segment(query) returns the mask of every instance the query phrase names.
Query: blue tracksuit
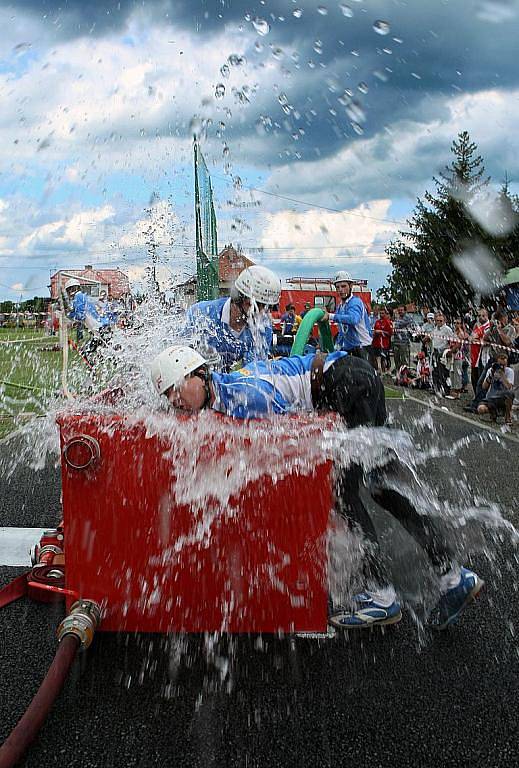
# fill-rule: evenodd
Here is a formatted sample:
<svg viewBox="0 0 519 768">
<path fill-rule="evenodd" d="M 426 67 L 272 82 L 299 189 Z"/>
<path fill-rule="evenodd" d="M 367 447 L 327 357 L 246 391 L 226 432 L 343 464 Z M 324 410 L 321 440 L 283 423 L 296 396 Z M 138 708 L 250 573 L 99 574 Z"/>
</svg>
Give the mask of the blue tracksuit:
<svg viewBox="0 0 519 768">
<path fill-rule="evenodd" d="M 215 395 L 213 409 L 233 417 L 242 419 L 263 417 L 267 415 L 313 410 L 311 390 L 311 367 L 315 354 L 309 354 L 268 361 L 260 361 L 252 363 L 245 368 L 229 374 L 213 373 L 211 379 Z M 328 370 L 337 360 L 346 356 L 345 352 L 333 352 L 325 358 L 324 371 Z"/>
<path fill-rule="evenodd" d="M 67 317 L 72 320 L 84 322 L 89 330 L 95 330 L 110 325 L 109 317 L 99 313 L 97 303 L 93 298 L 78 290 L 74 297 L 71 310 L 67 313 Z"/>
<path fill-rule="evenodd" d="M 339 332 L 335 344 L 337 349 L 347 351 L 351 351 L 360 347 L 364 347 L 369 346 L 372 342 L 372 331 L 368 313 L 364 304 L 360 298 L 352 295 L 345 301 L 341 303 L 333 315 L 333 320 L 339 324 Z"/>
<path fill-rule="evenodd" d="M 239 335 L 235 334 L 227 323 L 221 318 L 228 298 L 223 297 L 215 300 L 199 302 L 189 308 L 186 315 L 186 326 L 183 333 L 194 337 L 205 345 L 214 349 L 220 357 L 223 368 L 228 368 L 240 360 L 245 364 L 253 360 L 267 359 L 272 343 L 273 334 L 271 321 L 269 315 L 262 313 L 257 316 L 257 322 L 254 328 L 246 326 Z"/>
</svg>

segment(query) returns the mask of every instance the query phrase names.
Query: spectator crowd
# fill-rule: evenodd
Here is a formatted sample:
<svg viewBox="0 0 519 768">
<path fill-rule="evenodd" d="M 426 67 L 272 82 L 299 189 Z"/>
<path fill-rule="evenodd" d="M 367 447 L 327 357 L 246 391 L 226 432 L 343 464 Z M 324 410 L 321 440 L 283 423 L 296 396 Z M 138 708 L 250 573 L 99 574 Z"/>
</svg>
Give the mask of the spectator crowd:
<svg viewBox="0 0 519 768">
<path fill-rule="evenodd" d="M 511 425 L 513 407 L 519 407 L 519 312 L 510 312 L 500 307 L 492 313 L 482 307 L 476 313 L 471 310 L 448 319 L 441 311 L 432 311 L 425 305 L 420 313 L 409 313 L 403 305 L 391 311 L 382 306 L 374 306 L 371 319 L 373 335 L 371 361 L 380 374 L 392 376 L 396 385 L 429 390 L 439 396 L 458 401 L 464 396 L 464 410 L 473 413 L 488 414 L 493 421 L 502 414 L 506 424 Z"/>
</svg>

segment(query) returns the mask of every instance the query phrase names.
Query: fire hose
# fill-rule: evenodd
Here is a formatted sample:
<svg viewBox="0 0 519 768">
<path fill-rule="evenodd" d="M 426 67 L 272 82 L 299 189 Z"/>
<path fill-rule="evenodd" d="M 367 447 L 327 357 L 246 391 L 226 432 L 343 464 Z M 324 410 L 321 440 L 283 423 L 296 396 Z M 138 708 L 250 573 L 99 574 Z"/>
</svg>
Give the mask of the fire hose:
<svg viewBox="0 0 519 768">
<path fill-rule="evenodd" d="M 101 612 L 99 605 L 92 600 L 78 599 L 77 593 L 65 588 L 65 568 L 63 527 L 61 523 L 57 528 L 44 531 L 40 540 L 31 550 L 32 570 L 20 576 L 0 590 L 0 609 L 24 596 L 43 602 L 54 602 L 69 597 L 74 599 L 70 612 L 60 624 L 57 631 L 59 645 L 54 658 L 41 685 L 23 716 L 0 748 L 0 768 L 11 768 L 19 762 L 38 734 L 65 682 L 78 650 L 89 648 L 100 620 Z"/>
<path fill-rule="evenodd" d="M 60 642 L 54 658 L 44 679 L 26 711 L 0 749 L 0 768 L 13 768 L 21 759 L 38 734 L 66 680 L 79 648 L 85 649 L 89 647 L 100 620 L 100 608 L 96 602 L 81 599 L 73 605 L 69 614 L 59 625 L 57 633 Z"/>
</svg>

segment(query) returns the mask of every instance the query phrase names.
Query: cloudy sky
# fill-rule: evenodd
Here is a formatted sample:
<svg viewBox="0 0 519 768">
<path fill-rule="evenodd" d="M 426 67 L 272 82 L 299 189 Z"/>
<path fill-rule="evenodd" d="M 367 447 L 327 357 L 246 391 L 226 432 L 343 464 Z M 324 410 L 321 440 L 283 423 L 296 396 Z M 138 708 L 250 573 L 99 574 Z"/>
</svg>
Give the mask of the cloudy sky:
<svg viewBox="0 0 519 768">
<path fill-rule="evenodd" d="M 46 295 L 50 271 L 91 264 L 121 266 L 135 281 L 141 278 L 150 236 L 158 245 L 163 285 L 194 272 L 192 135 L 198 133 L 214 187 L 220 246 L 233 242 L 259 263 L 275 268 L 281 275 L 328 275 L 340 266 L 380 288 L 388 271 L 383 249 L 441 168 L 449 161 L 449 146 L 460 130 L 469 130 L 497 187 L 507 173 L 513 191 L 519 192 L 519 70 L 516 64 L 519 33 L 519 0 L 245 0 L 27 0 L 0 2 L 0 299 Z"/>
</svg>

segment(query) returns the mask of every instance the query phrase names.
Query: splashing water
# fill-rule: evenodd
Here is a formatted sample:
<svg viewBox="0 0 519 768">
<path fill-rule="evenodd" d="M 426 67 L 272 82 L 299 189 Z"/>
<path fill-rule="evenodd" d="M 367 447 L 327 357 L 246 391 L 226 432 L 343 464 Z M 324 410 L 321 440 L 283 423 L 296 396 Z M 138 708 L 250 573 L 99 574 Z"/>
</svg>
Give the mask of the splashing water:
<svg viewBox="0 0 519 768">
<path fill-rule="evenodd" d="M 6 468 L 11 474 L 20 461 L 42 470 L 48 456 L 59 458 L 58 436 L 54 421 L 58 409 L 85 425 L 96 419 L 102 436 L 111 441 L 120 433 L 129 442 L 134 429 L 143 429 L 144 445 L 162 445 L 157 460 L 176 470 L 161 490 L 156 537 L 148 562 L 137 575 L 134 562 L 113 560 L 114 579 L 138 580 L 139 598 L 127 594 L 126 616 L 137 610 L 151 621 L 174 595 L 169 570 L 187 568 L 187 553 L 209 553 L 223 526 L 239 524 L 241 497 L 252 489 L 280 488 L 291 478 L 313 478 L 317 468 L 333 462 L 336 475 L 359 466 L 365 478 L 382 473 L 386 488 L 404 495 L 426 521 L 432 522 L 449 545 L 453 560 L 461 563 L 471 552 L 483 552 L 491 563 L 503 536 L 516 537 L 513 527 L 502 518 L 496 506 L 474 501 L 470 488 L 459 481 L 457 503 L 440 502 L 436 493 L 419 479 L 430 459 L 455 454 L 466 445 L 466 440 L 447 449 L 435 440 L 426 448 L 418 448 L 406 432 L 391 428 L 361 428 L 346 431 L 340 423 L 305 417 L 271 417 L 261 421 L 238 422 L 207 412 L 185 419 L 169 413 L 150 385 L 148 365 L 157 353 L 181 337 L 186 318 L 180 307 L 166 312 L 161 302 L 151 297 L 137 308 L 132 328 L 115 329 L 109 344 L 98 349 L 95 376 L 83 366 L 73 371 L 71 385 L 86 392 L 64 408 L 53 392 L 45 403 L 49 414 L 23 428 L 20 436 L 22 447 Z M 439 578 L 421 548 L 394 516 L 375 501 L 367 481 L 360 490 L 379 538 L 381 556 L 400 597 L 414 617 L 420 630 L 439 597 Z M 216 687 L 228 688 L 232 683 L 233 645 L 220 637 L 239 615 L 246 588 L 259 591 L 266 585 L 281 596 L 287 593 L 287 555 L 283 546 L 270 552 L 266 566 L 244 576 L 238 549 L 227 563 L 229 580 L 222 603 L 222 617 L 219 631 L 207 634 L 202 646 L 208 666 L 215 669 Z M 336 503 L 327 529 L 325 587 L 334 604 L 347 604 L 358 590 L 366 587 L 365 561 L 370 544 L 344 520 Z M 192 648 L 181 638 L 167 646 L 173 675 Z M 280 514 L 288 514 L 286 534 L 293 535 L 301 523 L 289 499 L 280 497 Z M 90 397 L 107 386 L 122 388 L 116 405 Z M 132 505 L 123 487 L 109 511 L 116 518 Z M 292 604 L 306 606 L 311 598 L 302 589 L 288 595 Z M 430 413 L 426 413 L 416 425 L 418 432 L 430 433 L 433 427 Z M 173 510 L 186 510 L 185 524 L 176 536 Z M 133 451 L 138 482 L 148 483 L 137 450 Z M 84 535 L 92 538 L 93 554 L 97 545 L 92 527 Z M 315 488 L 315 504 L 319 503 L 320 488 Z M 257 530 L 259 540 L 269 532 Z M 393 475 L 392 463 L 401 469 Z M 261 333 L 253 323 L 253 333 Z"/>
</svg>

